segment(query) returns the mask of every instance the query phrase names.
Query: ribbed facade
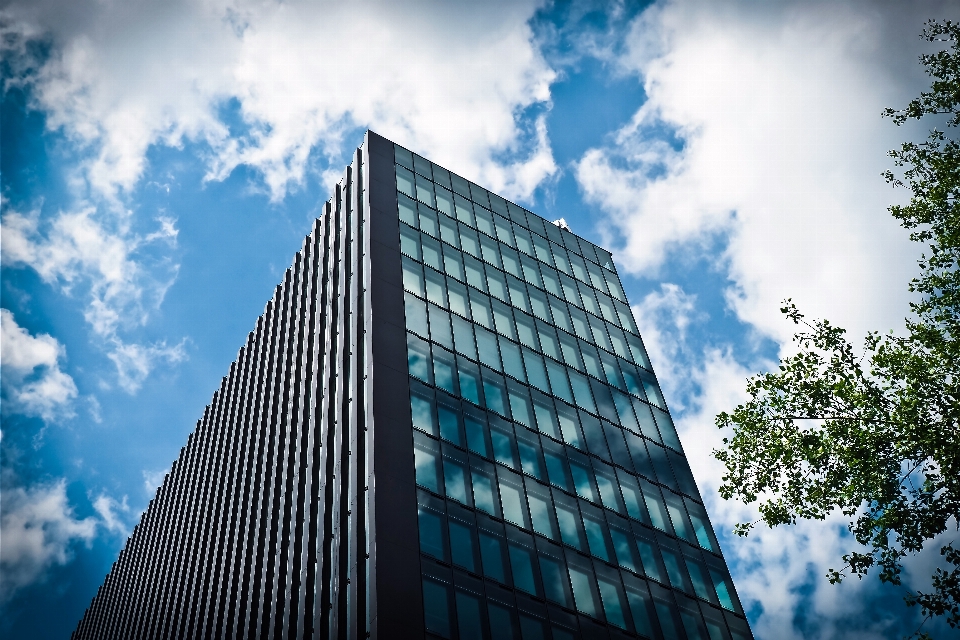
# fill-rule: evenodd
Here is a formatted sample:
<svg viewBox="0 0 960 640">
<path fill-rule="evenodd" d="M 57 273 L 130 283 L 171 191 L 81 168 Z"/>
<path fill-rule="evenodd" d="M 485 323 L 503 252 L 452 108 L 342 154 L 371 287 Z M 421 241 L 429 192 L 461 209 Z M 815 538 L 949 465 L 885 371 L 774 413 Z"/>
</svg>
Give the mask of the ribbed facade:
<svg viewBox="0 0 960 640">
<path fill-rule="evenodd" d="M 74 633 L 74 638 L 415 638 L 553 640 L 636 637 L 672 640 L 748 640 L 751 635 L 609 253 L 369 131 L 367 136 L 168 474 Z"/>
</svg>

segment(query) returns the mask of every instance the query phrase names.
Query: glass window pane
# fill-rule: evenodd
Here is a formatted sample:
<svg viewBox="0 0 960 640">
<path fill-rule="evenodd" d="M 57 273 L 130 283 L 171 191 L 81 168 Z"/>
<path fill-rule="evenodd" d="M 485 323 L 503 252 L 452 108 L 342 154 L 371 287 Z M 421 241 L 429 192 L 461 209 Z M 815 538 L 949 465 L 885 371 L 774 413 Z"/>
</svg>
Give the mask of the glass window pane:
<svg viewBox="0 0 960 640">
<path fill-rule="evenodd" d="M 644 501 L 635 477 L 619 469 L 616 470 L 627 515 L 635 520 L 646 523 L 649 523 L 644 504 Z"/>
<path fill-rule="evenodd" d="M 539 480 L 546 480 L 543 464 L 539 438 L 535 432 L 527 429 L 518 428 L 516 431 L 517 435 L 517 443 L 521 464 L 521 468 L 524 473 L 533 477 Z M 514 414 L 516 417 L 516 410 Z"/>
<path fill-rule="evenodd" d="M 604 612 L 608 623 L 627 630 L 626 616 L 625 611 L 627 607 L 622 585 L 620 584 L 618 572 L 614 571 L 606 572 L 598 570 L 597 576 L 599 589 Z"/>
<path fill-rule="evenodd" d="M 433 349 L 433 362 L 434 384 L 439 388 L 453 395 L 458 395 L 457 383 L 457 378 L 454 355 L 446 350 L 435 345 Z"/>
<path fill-rule="evenodd" d="M 540 289 L 544 288 L 541 278 L 540 271 L 535 260 L 530 259 L 526 256 L 522 256 L 520 261 L 523 277 L 528 283 Z"/>
<path fill-rule="evenodd" d="M 420 547 L 421 552 L 442 561 L 447 561 L 446 547 L 443 532 L 443 518 L 441 514 L 428 509 L 421 505 L 418 509 L 418 515 Z"/>
<path fill-rule="evenodd" d="M 439 231 L 437 215 L 435 211 L 421 203 L 417 206 L 419 222 L 419 228 L 432 240 L 439 237 Z M 424 235 L 422 241 L 428 239 Z"/>
<path fill-rule="evenodd" d="M 461 412 L 459 407 L 459 403 L 454 404 L 450 404 L 453 399 L 438 402 L 437 406 L 440 437 L 458 446 L 462 446 L 463 440 L 460 420 Z"/>
<path fill-rule="evenodd" d="M 513 318 L 513 313 L 510 307 L 498 300 L 491 300 L 493 314 L 496 330 L 500 335 L 505 336 L 513 341 L 517 341 L 515 326 Z"/>
<path fill-rule="evenodd" d="M 476 221 L 476 227 L 480 232 L 492 237 L 496 237 L 493 225 L 492 214 L 487 210 L 481 207 L 476 207 L 474 210 Z"/>
<path fill-rule="evenodd" d="M 469 285 L 486 293 L 486 280 L 483 269 L 482 263 L 470 256 L 464 256 L 464 265 L 466 281 Z"/>
<path fill-rule="evenodd" d="M 412 153 L 408 150 L 398 145 L 394 145 L 395 149 L 395 162 L 404 166 L 412 170 L 413 166 Z"/>
<path fill-rule="evenodd" d="M 496 517 L 500 516 L 499 501 L 497 494 L 493 466 L 476 460 L 471 462 L 471 469 L 474 503 L 477 509 Z"/>
<path fill-rule="evenodd" d="M 454 199 L 455 213 L 458 220 L 472 227 L 476 226 L 474 219 L 472 203 L 468 200 L 457 194 L 455 194 Z"/>
<path fill-rule="evenodd" d="M 518 278 L 522 277 L 519 256 L 516 251 L 501 245 L 500 250 L 502 257 L 504 271 Z"/>
<path fill-rule="evenodd" d="M 482 528 L 479 532 L 481 554 L 484 576 L 504 584 L 508 583 L 506 566 L 506 542 L 502 535 Z"/>
<path fill-rule="evenodd" d="M 509 542 L 509 553 L 511 565 L 511 571 L 515 588 L 535 596 L 539 597 L 539 591 L 535 577 L 536 570 L 535 565 L 534 550 L 513 542 Z"/>
<path fill-rule="evenodd" d="M 435 205 L 433 191 L 433 185 L 431 181 L 420 176 L 416 176 L 416 189 L 417 199 L 422 203 L 430 207 L 434 207 Z"/>
<path fill-rule="evenodd" d="M 516 468 L 514 445 L 514 439 L 513 426 L 496 416 L 490 416 L 489 422 L 491 442 L 493 447 L 494 459 L 498 462 L 512 468 Z"/>
<path fill-rule="evenodd" d="M 489 329 L 493 329 L 493 318 L 490 303 L 490 299 L 474 290 L 470 290 L 470 306 L 474 322 L 483 326 Z"/>
<path fill-rule="evenodd" d="M 709 571 L 721 606 L 725 609 L 739 613 L 739 607 L 736 605 L 733 594 L 734 594 L 732 582 L 726 572 L 718 568 L 711 567 Z"/>
<path fill-rule="evenodd" d="M 570 317 L 565 303 L 558 299 L 552 296 L 548 296 L 553 319 L 555 326 L 567 332 L 573 332 L 573 327 L 570 321 Z"/>
<path fill-rule="evenodd" d="M 547 379 L 546 369 L 544 367 L 544 363 L 541 357 L 528 349 L 522 349 L 527 379 L 530 384 L 544 392 L 549 393 L 550 389 Z"/>
<path fill-rule="evenodd" d="M 451 192 L 438 185 L 435 190 L 436 195 L 437 210 L 452 218 L 455 214 L 453 203 L 453 196 Z"/>
<path fill-rule="evenodd" d="M 458 223 L 461 249 L 466 253 L 476 258 L 481 256 L 478 236 L 475 230 L 462 223 Z"/>
<path fill-rule="evenodd" d="M 424 302 L 410 293 L 405 291 L 404 296 L 404 305 L 407 329 L 425 338 L 429 338 L 429 331 L 427 321 L 427 317 L 426 306 Z"/>
<path fill-rule="evenodd" d="M 488 610 L 492 637 L 505 640 L 513 640 L 516 638 L 515 619 L 515 613 L 510 609 L 500 604 L 493 601 L 488 601 Z"/>
<path fill-rule="evenodd" d="M 576 492 L 580 496 L 592 502 L 598 502 L 595 488 L 593 475 L 589 459 L 572 451 L 568 450 L 568 458 L 571 474 Z"/>
<path fill-rule="evenodd" d="M 427 631 L 443 638 L 451 638 L 450 598 L 449 587 L 441 582 L 428 578 L 423 578 L 423 587 L 424 617 Z"/>
<path fill-rule="evenodd" d="M 642 636 L 654 637 L 652 620 L 655 615 L 653 602 L 645 583 L 626 574 L 624 580 L 627 599 L 632 617 L 635 631 Z"/>
<path fill-rule="evenodd" d="M 667 412 L 653 407 L 652 412 L 656 419 L 657 425 L 663 440 L 663 444 L 677 451 L 682 451 L 682 447 L 675 427 L 671 417 Z"/>
<path fill-rule="evenodd" d="M 487 268 L 486 270 L 488 291 L 490 295 L 502 301 L 510 303 L 510 296 L 507 290 L 507 285 L 502 273 L 495 269 Z"/>
<path fill-rule="evenodd" d="M 563 493 L 553 490 L 553 495 L 557 519 L 559 527 L 561 540 L 566 544 L 578 550 L 585 551 L 585 542 L 580 515 L 576 500 Z"/>
<path fill-rule="evenodd" d="M 508 389 L 510 408 L 512 416 L 514 421 L 529 428 L 535 428 L 529 397 L 526 387 L 516 384 L 511 379 L 508 383 Z"/>
<path fill-rule="evenodd" d="M 528 256 L 534 255 L 534 251 L 529 232 L 521 226 L 514 224 L 512 227 L 517 249 Z"/>
<path fill-rule="evenodd" d="M 692 591 L 689 582 L 679 554 L 675 549 L 664 547 L 661 540 L 661 554 L 670 584 L 675 588 L 688 592 Z"/>
<path fill-rule="evenodd" d="M 483 412 L 468 412 L 464 412 L 464 424 L 467 446 L 472 452 L 487 458 L 491 458 L 491 451 L 487 431 L 487 423 Z"/>
<path fill-rule="evenodd" d="M 520 617 L 521 637 L 525 640 L 546 640 L 548 637 L 546 627 L 546 623 L 540 619 L 521 612 Z"/>
<path fill-rule="evenodd" d="M 705 566 L 700 562 L 690 557 L 685 554 L 685 559 L 689 576 L 695 593 L 700 598 L 718 605 L 718 600 Z"/>
<path fill-rule="evenodd" d="M 560 488 L 566 491 L 572 491 L 573 487 L 569 472 L 565 455 L 562 446 L 550 441 L 544 440 L 542 444 L 544 449 L 544 456 L 550 484 Z"/>
<path fill-rule="evenodd" d="M 555 263 L 557 268 L 570 276 L 572 273 L 566 250 L 556 244 L 551 243 L 551 247 Z"/>
<path fill-rule="evenodd" d="M 547 360 L 546 363 L 552 394 L 557 397 L 569 403 L 573 403 L 573 398 L 567 378 L 565 367 L 551 360 Z"/>
<path fill-rule="evenodd" d="M 479 568 L 476 549 L 476 531 L 471 524 L 462 522 L 451 517 L 448 521 L 449 529 L 452 563 L 475 573 Z"/>
<path fill-rule="evenodd" d="M 502 370 L 499 353 L 498 341 L 495 334 L 481 327 L 476 326 L 475 331 L 479 358 L 482 363 L 496 370 Z"/>
<path fill-rule="evenodd" d="M 531 288 L 528 291 L 530 304 L 530 308 L 534 315 L 544 321 L 549 322 L 551 321 L 551 313 L 547 301 L 547 297 L 541 292 L 535 289 Z"/>
<path fill-rule="evenodd" d="M 505 520 L 525 529 L 530 529 L 529 518 L 527 513 L 525 496 L 521 477 L 514 473 L 503 469 L 498 469 L 499 483 L 503 516 Z"/>
<path fill-rule="evenodd" d="M 570 381 L 575 399 L 577 405 L 593 414 L 597 414 L 597 409 L 594 401 L 589 382 L 585 376 L 575 372 L 569 371 Z"/>
<path fill-rule="evenodd" d="M 549 325 L 543 322 L 537 322 L 537 333 L 540 339 L 540 343 L 543 348 L 543 353 L 557 361 L 561 360 L 560 349 L 557 340 L 557 332 Z"/>
<path fill-rule="evenodd" d="M 606 324 L 601 320 L 593 316 L 588 316 L 589 323 L 595 344 L 600 347 L 608 351 L 612 350 L 606 330 Z"/>
<path fill-rule="evenodd" d="M 614 469 L 608 465 L 598 460 L 593 460 L 599 494 L 603 505 L 614 512 L 625 515 L 625 511 Z"/>
<path fill-rule="evenodd" d="M 587 445 L 587 450 L 591 453 L 608 461 L 611 459 L 607 446 L 600 420 L 586 412 L 580 411 L 579 413 L 582 431 Z"/>
<path fill-rule="evenodd" d="M 414 199 L 415 197 L 413 173 L 405 168 L 397 166 L 396 169 L 396 176 L 397 190 L 406 195 Z"/>
<path fill-rule="evenodd" d="M 534 234 L 532 238 L 533 243 L 537 258 L 548 265 L 553 265 L 553 257 L 547 240 L 538 235 Z"/>
<path fill-rule="evenodd" d="M 532 530 L 552 540 L 557 540 L 558 532 L 556 523 L 554 519 L 554 509 L 548 488 L 542 486 L 527 478 L 526 483 L 528 504 L 530 511 Z"/>
<path fill-rule="evenodd" d="M 507 280 L 509 288 L 509 301 L 514 307 L 530 314 L 530 307 L 528 302 L 526 289 L 523 283 L 513 276 L 509 276 Z"/>
<path fill-rule="evenodd" d="M 562 404 L 557 404 L 557 415 L 560 426 L 560 430 L 563 437 L 563 441 L 570 445 L 579 449 L 583 448 L 582 439 L 580 433 L 579 419 L 577 413 L 567 406 Z"/>
<path fill-rule="evenodd" d="M 642 536 L 636 536 L 635 539 L 638 550 L 646 576 L 654 580 L 663 584 L 667 584 L 666 573 L 662 566 L 662 562 L 659 556 L 659 550 L 655 542 L 650 538 Z"/>
<path fill-rule="evenodd" d="M 417 228 L 419 224 L 418 219 L 418 215 L 415 202 L 401 193 L 398 196 L 399 219 L 403 222 L 412 227 Z"/>
<path fill-rule="evenodd" d="M 418 433 L 414 433 L 416 480 L 418 485 L 437 493 L 441 493 L 440 478 L 440 461 L 439 448 L 436 442 Z"/>
<path fill-rule="evenodd" d="M 610 527 L 611 541 L 614 549 L 617 562 L 619 565 L 635 573 L 643 573 L 637 562 L 632 534 L 618 528 Z"/>
<path fill-rule="evenodd" d="M 448 300 L 448 308 L 455 313 L 468 319 L 472 317 L 470 310 L 467 289 L 461 284 L 451 280 L 447 280 Z"/>
<path fill-rule="evenodd" d="M 444 267 L 444 272 L 449 276 L 459 281 L 465 281 L 464 269 L 462 261 L 462 255 L 458 250 L 454 249 L 447 245 L 444 245 L 443 253 Z"/>
<path fill-rule="evenodd" d="M 419 391 L 411 390 L 411 405 L 412 423 L 415 428 L 435 436 L 437 435 L 437 427 L 434 416 L 432 393 L 427 388 L 423 388 Z"/>
<path fill-rule="evenodd" d="M 424 296 L 424 287 L 422 267 L 405 256 L 402 260 L 403 282 L 404 289 L 422 297 Z"/>
<path fill-rule="evenodd" d="M 592 342 L 594 339 L 593 335 L 587 323 L 587 316 L 581 311 L 575 308 L 571 308 L 570 313 L 575 334 L 580 338 L 587 341 Z"/>
<path fill-rule="evenodd" d="M 482 405 L 481 390 L 482 386 L 480 375 L 479 367 L 475 364 L 460 357 L 457 358 L 458 368 L 458 379 L 461 397 L 477 405 Z"/>
<path fill-rule="evenodd" d="M 537 422 L 537 429 L 542 433 L 556 440 L 561 440 L 560 434 L 553 401 L 548 397 L 534 392 L 532 395 L 535 414 Z"/>
<path fill-rule="evenodd" d="M 466 462 L 462 454 L 458 455 L 454 450 L 444 448 L 443 464 L 445 493 L 447 497 L 468 506 L 471 506 L 469 480 Z"/>
<path fill-rule="evenodd" d="M 421 259 L 420 250 L 420 234 L 406 225 L 400 225 L 400 248 L 402 253 L 418 261 Z"/>
<path fill-rule="evenodd" d="M 500 254 L 499 243 L 491 238 L 481 235 L 480 239 L 481 255 L 483 260 L 487 263 L 502 269 L 502 264 Z"/>
<path fill-rule="evenodd" d="M 641 489 L 644 496 L 646 507 L 653 526 L 668 533 L 673 534 L 673 532 L 663 501 L 662 495 L 660 489 L 654 485 L 644 480 L 640 480 Z"/>
<path fill-rule="evenodd" d="M 503 366 L 503 372 L 508 375 L 520 380 L 526 383 L 526 376 L 519 346 L 507 339 L 502 338 L 499 340 Z"/>
<path fill-rule="evenodd" d="M 453 339 L 455 350 L 471 359 L 476 360 L 477 356 L 472 323 L 453 315 L 452 319 Z"/>
<path fill-rule="evenodd" d="M 559 278 L 556 272 L 552 269 L 542 266 L 541 271 L 544 289 L 551 294 L 559 298 L 563 296 L 563 292 L 560 286 Z"/>
<path fill-rule="evenodd" d="M 678 537 L 694 544 L 698 544 L 696 538 L 690 525 L 680 496 L 668 490 L 664 490 L 665 501 L 670 518 Z"/>
<path fill-rule="evenodd" d="M 425 287 L 427 300 L 443 307 L 447 306 L 445 294 L 446 292 L 446 285 L 444 276 L 430 268 L 425 268 Z"/>
<path fill-rule="evenodd" d="M 408 333 L 407 340 L 408 368 L 410 375 L 420 379 L 429 384 L 433 383 L 431 361 L 429 343 L 413 335 Z"/>
<path fill-rule="evenodd" d="M 485 405 L 489 410 L 509 418 L 510 416 L 508 408 L 505 384 L 502 377 L 487 369 L 482 369 L 481 374 L 483 385 L 483 390 Z"/>
<path fill-rule="evenodd" d="M 538 540 L 538 546 L 541 574 L 547 600 L 557 603 L 568 608 L 572 606 L 569 590 L 568 578 L 564 560 L 559 548 L 555 548 L 551 545 L 541 546 Z M 549 551 L 544 546 L 552 547 Z"/>
<path fill-rule="evenodd" d="M 711 551 L 715 553 L 719 553 L 719 548 L 717 544 L 708 520 L 706 512 L 702 506 L 689 499 L 685 498 L 684 502 L 691 520 L 692 525 L 699 545 L 704 549 Z"/>
<path fill-rule="evenodd" d="M 482 605 L 480 597 L 458 589 L 456 596 L 458 627 L 460 640 L 482 640 L 484 627 L 482 613 Z"/>
<path fill-rule="evenodd" d="M 493 215 L 497 239 L 510 247 L 514 247 L 515 243 L 512 231 L 512 227 L 509 221 L 498 215 Z"/>
<path fill-rule="evenodd" d="M 595 592 L 596 589 L 591 569 L 581 565 L 570 563 L 568 559 L 568 570 L 575 602 L 577 610 L 584 614 L 595 618 L 599 617 L 599 608 Z"/>
<path fill-rule="evenodd" d="M 429 309 L 430 327 L 431 331 L 430 336 L 432 341 L 439 344 L 448 349 L 453 349 L 453 340 L 450 327 L 450 318 L 449 313 L 437 306 L 430 304 Z"/>
<path fill-rule="evenodd" d="M 600 511 L 589 507 L 589 505 L 581 504 L 581 509 L 583 516 L 583 523 L 588 545 L 591 555 L 607 562 L 611 561 L 611 556 L 609 552 L 606 531 L 606 526 Z"/>
</svg>

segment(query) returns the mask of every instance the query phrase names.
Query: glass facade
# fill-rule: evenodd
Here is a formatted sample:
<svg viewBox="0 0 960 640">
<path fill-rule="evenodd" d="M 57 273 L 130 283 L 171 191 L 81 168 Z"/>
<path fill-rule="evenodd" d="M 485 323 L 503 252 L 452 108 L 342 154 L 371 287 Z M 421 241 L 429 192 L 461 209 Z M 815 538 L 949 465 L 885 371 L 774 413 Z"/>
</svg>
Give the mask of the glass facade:
<svg viewBox="0 0 960 640">
<path fill-rule="evenodd" d="M 72 635 L 78 639 L 178 637 L 553 640 L 641 637 L 657 640 L 747 640 L 751 634 L 609 253 L 369 131 L 204 413 Z"/>
<path fill-rule="evenodd" d="M 425 627 L 428 637 L 520 639 L 619 637 L 623 633 L 652 638 L 703 640 L 744 640 L 751 637 L 725 564 L 619 279 L 610 253 L 397 145 L 395 165 L 417 501 Z"/>
</svg>

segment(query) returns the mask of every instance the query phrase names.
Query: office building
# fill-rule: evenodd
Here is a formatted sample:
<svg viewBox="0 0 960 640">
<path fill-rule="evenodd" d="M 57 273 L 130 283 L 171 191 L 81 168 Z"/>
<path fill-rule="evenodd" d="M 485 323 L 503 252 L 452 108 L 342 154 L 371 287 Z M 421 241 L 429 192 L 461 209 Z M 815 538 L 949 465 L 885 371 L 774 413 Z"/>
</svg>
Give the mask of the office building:
<svg viewBox="0 0 960 640">
<path fill-rule="evenodd" d="M 369 131 L 198 424 L 74 633 L 74 638 L 418 638 L 552 640 L 637 637 L 686 640 L 746 640 L 752 637 L 609 252 Z"/>
</svg>

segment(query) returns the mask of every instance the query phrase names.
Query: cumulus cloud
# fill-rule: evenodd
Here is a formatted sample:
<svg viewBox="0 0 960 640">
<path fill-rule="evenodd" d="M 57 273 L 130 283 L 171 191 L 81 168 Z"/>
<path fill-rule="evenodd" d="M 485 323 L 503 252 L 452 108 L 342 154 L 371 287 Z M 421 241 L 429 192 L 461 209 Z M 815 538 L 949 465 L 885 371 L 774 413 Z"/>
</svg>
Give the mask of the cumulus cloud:
<svg viewBox="0 0 960 640">
<path fill-rule="evenodd" d="M 164 469 L 156 471 L 142 471 L 144 482 L 144 490 L 148 495 L 153 496 L 164 481 L 169 469 Z"/>
<path fill-rule="evenodd" d="M 93 502 L 94 509 L 100 517 L 102 526 L 109 532 L 125 536 L 129 534 L 130 529 L 124 517 L 130 513 L 130 508 L 125 494 L 120 501 L 102 492 Z"/>
<path fill-rule="evenodd" d="M 61 479 L 54 483 L 27 488 L 19 487 L 4 487 L 0 517 L 0 567 L 3 577 L 0 581 L 0 602 L 5 602 L 19 589 L 42 580 L 51 567 L 68 563 L 72 557 L 71 548 L 76 543 L 90 543 L 95 536 L 97 525 L 95 517 L 77 519 L 66 495 L 65 481 Z"/>
<path fill-rule="evenodd" d="M 12 313 L 6 309 L 0 309 L 0 358 L 2 362 L 0 369 L 5 412 L 19 413 L 42 417 L 45 421 L 74 415 L 71 405 L 79 392 L 72 377 L 60 369 L 61 358 L 65 357 L 65 349 L 56 339 L 47 334 L 32 335 L 26 330 L 18 325 Z"/>
<path fill-rule="evenodd" d="M 177 273 L 177 267 L 164 258 L 151 269 L 140 254 L 151 245 L 175 246 L 178 232 L 172 219 L 158 218 L 155 230 L 145 235 L 132 232 L 129 214 L 106 216 L 100 215 L 95 207 L 89 206 L 76 211 L 62 212 L 44 225 L 37 210 L 24 214 L 9 206 L 2 216 L 2 265 L 9 267 L 31 267 L 47 283 L 58 287 L 68 295 L 81 288 L 88 299 L 84 315 L 98 339 L 102 341 L 116 367 L 120 386 L 128 392 L 135 392 L 159 359 L 174 363 L 186 358 L 182 343 L 170 348 L 164 343 L 145 345 L 124 342 L 122 331 L 147 323 L 150 312 L 158 308 Z"/>
<path fill-rule="evenodd" d="M 540 2 L 449 3 L 428 1 L 411 3 L 251 2 L 244 0 L 145 2 L 128 5 L 90 1 L 73 3 L 68 11 L 55 0 L 10 3 L 4 13 L 11 43 L 44 33 L 54 44 L 50 58 L 41 64 L 32 84 L 36 105 L 45 111 L 50 128 L 60 128 L 91 153 L 82 170 L 92 190 L 113 199 L 132 189 L 144 173 L 147 149 L 154 144 L 177 146 L 187 140 L 203 142 L 209 148 L 208 179 L 221 179 L 241 164 L 257 169 L 275 200 L 304 179 L 312 153 L 338 155 L 343 132 L 364 125 L 431 155 L 508 194 L 528 194 L 541 179 L 555 171 L 543 120 L 519 121 L 525 109 L 547 103 L 554 74 L 536 48 L 528 22 Z M 235 107 L 241 126 L 224 115 Z"/>
<path fill-rule="evenodd" d="M 886 211 L 887 204 L 904 197 L 886 186 L 879 173 L 891 164 L 885 153 L 919 129 L 896 126 L 879 116 L 884 107 L 903 105 L 925 85 L 916 56 L 925 48 L 917 37 L 925 19 L 957 12 L 945 3 L 925 3 L 925 13 L 910 4 L 862 2 L 715 3 L 690 1 L 657 3 L 634 20 L 618 63 L 642 81 L 648 98 L 629 124 L 615 134 L 609 145 L 588 151 L 577 164 L 577 177 L 587 197 L 610 214 L 610 222 L 627 240 L 619 256 L 630 270 L 651 274 L 681 247 L 696 251 L 700 242 L 721 234 L 729 243 L 721 260 L 732 281 L 727 300 L 740 318 L 772 338 L 785 342 L 791 329 L 777 311 L 781 300 L 791 296 L 812 315 L 829 317 L 857 332 L 900 325 L 907 302 L 906 282 L 913 272 L 917 250 Z"/>
</svg>

